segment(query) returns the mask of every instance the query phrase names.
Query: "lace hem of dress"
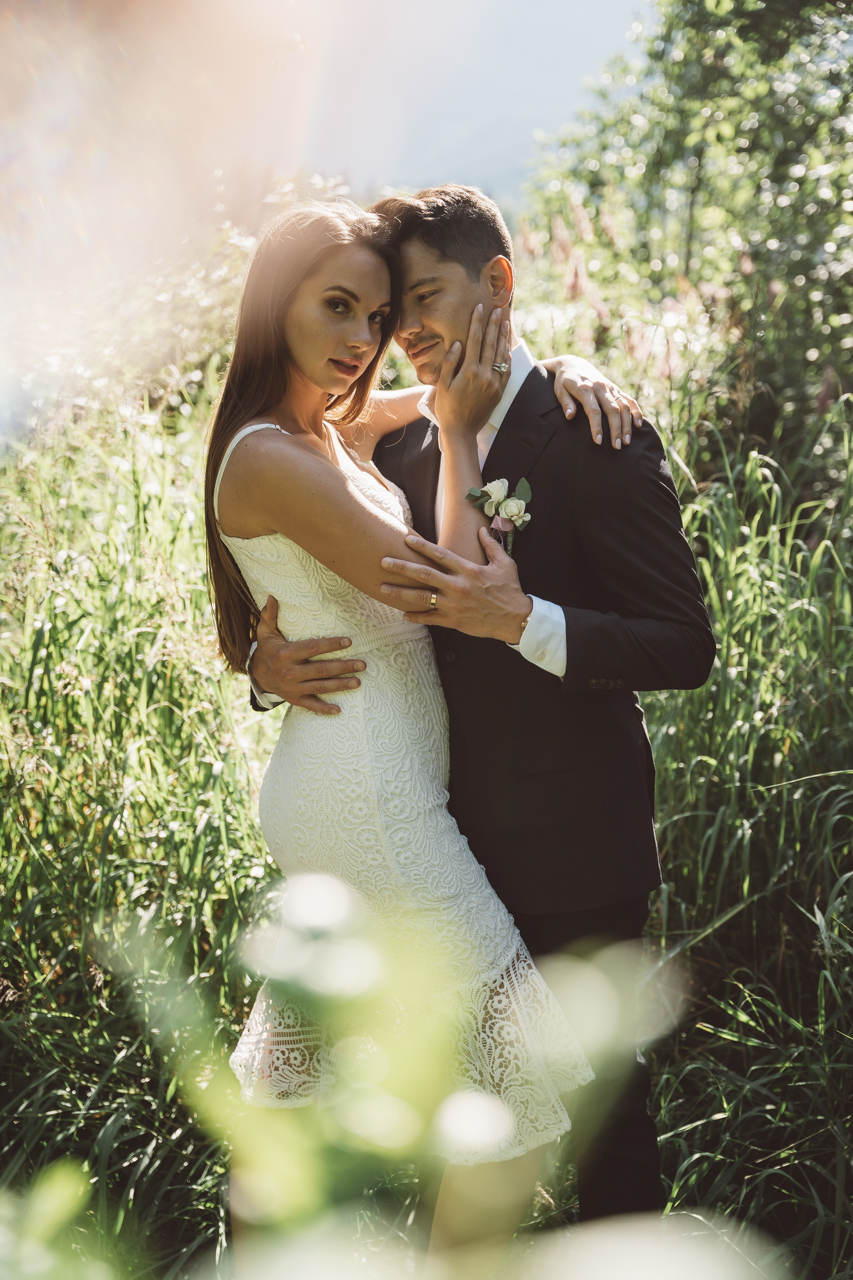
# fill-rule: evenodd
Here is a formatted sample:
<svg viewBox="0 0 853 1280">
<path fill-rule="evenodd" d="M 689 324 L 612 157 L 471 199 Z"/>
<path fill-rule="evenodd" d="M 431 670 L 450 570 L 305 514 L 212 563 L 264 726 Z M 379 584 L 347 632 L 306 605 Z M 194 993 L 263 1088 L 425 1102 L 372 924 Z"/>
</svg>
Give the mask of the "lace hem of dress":
<svg viewBox="0 0 853 1280">
<path fill-rule="evenodd" d="M 522 946 L 497 970 L 474 985 L 439 996 L 438 1005 L 453 1019 L 456 1039 L 455 1086 L 499 1099 L 512 1121 L 501 1137 L 485 1149 L 450 1153 L 450 1163 L 463 1164 L 508 1160 L 556 1139 L 572 1127 L 560 1097 L 594 1078 L 587 1060 L 554 997 Z M 275 1108 L 303 1106 L 313 1101 L 333 1105 L 340 1087 L 331 1049 L 321 1027 L 268 983 L 263 985 L 230 1063 L 241 1084 L 242 1098 L 251 1104 Z"/>
</svg>

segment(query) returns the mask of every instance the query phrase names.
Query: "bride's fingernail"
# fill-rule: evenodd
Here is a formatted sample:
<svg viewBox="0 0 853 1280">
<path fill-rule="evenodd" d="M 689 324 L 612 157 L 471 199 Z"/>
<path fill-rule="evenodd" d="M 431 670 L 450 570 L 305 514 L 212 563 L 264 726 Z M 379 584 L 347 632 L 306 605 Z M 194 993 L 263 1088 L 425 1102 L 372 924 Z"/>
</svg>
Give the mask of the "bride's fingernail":
<svg viewBox="0 0 853 1280">
<path fill-rule="evenodd" d="M 380 587 L 381 593 L 386 595 L 391 593 L 391 587 L 387 585 L 383 584 Z"/>
<path fill-rule="evenodd" d="M 420 545 L 420 539 L 417 535 L 411 534 L 406 536 L 406 540 L 407 544 L 411 546 L 415 546 Z"/>
<path fill-rule="evenodd" d="M 393 564 L 392 560 L 388 557 L 384 557 L 381 561 L 381 567 L 387 569 L 391 569 Z"/>
<path fill-rule="evenodd" d="M 625 445 L 629 445 L 631 442 L 631 436 L 630 434 L 626 434 L 624 438 Z"/>
</svg>

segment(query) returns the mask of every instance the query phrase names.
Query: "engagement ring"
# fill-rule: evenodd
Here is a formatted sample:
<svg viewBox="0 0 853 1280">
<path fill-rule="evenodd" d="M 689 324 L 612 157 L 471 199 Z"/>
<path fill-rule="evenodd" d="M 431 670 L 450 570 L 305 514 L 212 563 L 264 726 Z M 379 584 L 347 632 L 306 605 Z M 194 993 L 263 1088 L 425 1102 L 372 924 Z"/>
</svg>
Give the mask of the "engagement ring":
<svg viewBox="0 0 853 1280">
<path fill-rule="evenodd" d="M 430 610 L 437 610 L 437 592 L 431 593 L 429 605 Z"/>
<path fill-rule="evenodd" d="M 508 371 L 509 367 L 508 363 L 494 363 L 492 367 L 496 371 L 503 375 Z"/>
</svg>

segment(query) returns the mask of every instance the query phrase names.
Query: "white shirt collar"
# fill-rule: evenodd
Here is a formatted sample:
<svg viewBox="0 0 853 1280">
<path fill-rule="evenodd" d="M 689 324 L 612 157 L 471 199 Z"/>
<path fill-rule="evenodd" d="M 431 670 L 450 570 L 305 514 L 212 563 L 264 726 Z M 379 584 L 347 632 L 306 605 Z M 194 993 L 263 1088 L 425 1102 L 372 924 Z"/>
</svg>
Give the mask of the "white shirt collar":
<svg viewBox="0 0 853 1280">
<path fill-rule="evenodd" d="M 536 363 L 523 339 L 520 339 L 511 352 L 511 370 L 501 398 L 491 413 L 487 426 L 491 428 L 491 435 L 497 432 L 516 396 Z M 419 413 L 431 420 L 437 427 L 439 424 L 433 410 L 435 387 L 430 385 L 425 391 L 418 404 Z"/>
</svg>

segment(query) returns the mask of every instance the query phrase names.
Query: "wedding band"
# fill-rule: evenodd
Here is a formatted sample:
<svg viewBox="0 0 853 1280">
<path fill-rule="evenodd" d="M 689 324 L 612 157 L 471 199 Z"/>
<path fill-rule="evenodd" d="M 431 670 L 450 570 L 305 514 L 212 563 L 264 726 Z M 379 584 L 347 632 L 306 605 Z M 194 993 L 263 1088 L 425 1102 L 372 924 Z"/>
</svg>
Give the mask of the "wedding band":
<svg viewBox="0 0 853 1280">
<path fill-rule="evenodd" d="M 503 375 L 508 371 L 509 367 L 508 363 L 494 363 L 492 367 L 496 371 Z"/>
<path fill-rule="evenodd" d="M 437 592 L 431 593 L 429 605 L 430 610 L 437 610 Z"/>
</svg>

